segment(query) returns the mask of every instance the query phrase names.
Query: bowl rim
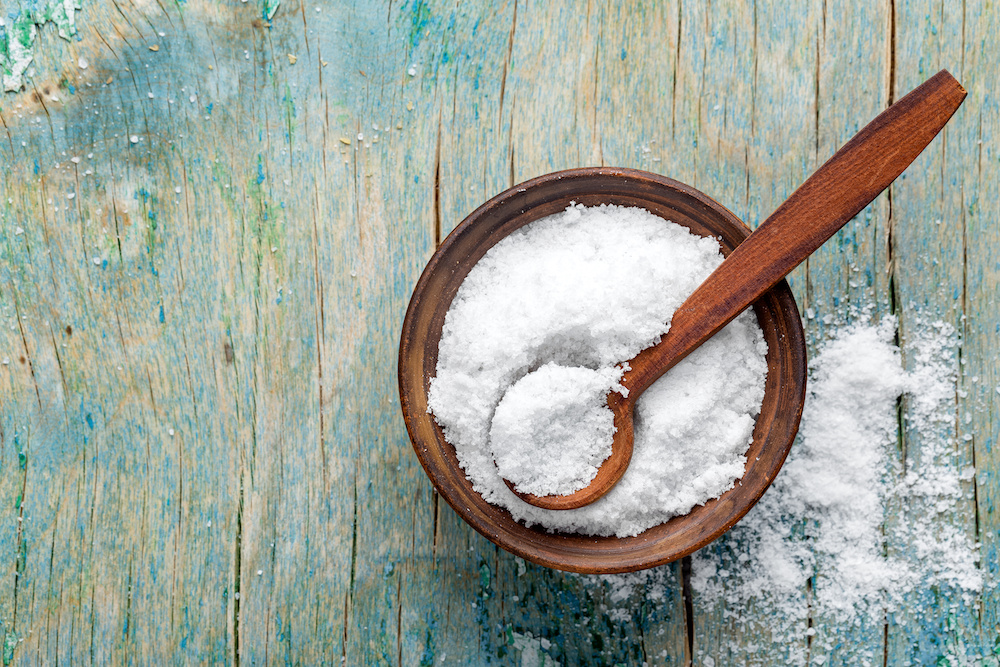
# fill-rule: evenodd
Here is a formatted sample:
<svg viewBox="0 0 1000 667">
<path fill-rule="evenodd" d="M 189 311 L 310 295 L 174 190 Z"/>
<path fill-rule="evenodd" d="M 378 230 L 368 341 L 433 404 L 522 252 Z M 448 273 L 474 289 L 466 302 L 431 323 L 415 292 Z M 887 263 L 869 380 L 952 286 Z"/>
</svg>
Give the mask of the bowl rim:
<svg viewBox="0 0 1000 667">
<path fill-rule="evenodd" d="M 563 183 L 607 178 L 609 183 L 632 181 L 670 190 L 697 203 L 718 215 L 745 237 L 751 229 L 724 206 L 693 187 L 661 175 L 629 168 L 595 167 L 551 172 L 508 188 L 474 210 L 446 237 L 430 258 L 414 288 L 402 326 L 397 369 L 401 408 L 412 447 L 435 489 L 462 518 L 487 539 L 513 554 L 550 568 L 583 573 L 612 573 L 634 571 L 664 564 L 695 552 L 727 531 L 753 507 L 774 480 L 792 445 L 801 417 L 806 389 L 806 347 L 799 310 L 787 281 L 782 280 L 753 305 L 760 320 L 762 304 L 773 302 L 784 329 L 780 339 L 791 354 L 786 369 L 794 386 L 781 389 L 792 408 L 785 421 L 791 432 L 782 435 L 781 449 L 773 451 L 771 467 L 763 471 L 743 505 L 729 508 L 730 517 L 711 531 L 693 531 L 685 547 L 665 553 L 656 553 L 654 547 L 667 538 L 649 534 L 697 512 L 707 516 L 746 479 L 751 467 L 750 458 L 743 476 L 734 484 L 734 488 L 680 516 L 628 538 L 598 537 L 548 531 L 540 526 L 530 527 L 515 521 L 507 510 L 491 504 L 474 491 L 458 461 L 453 446 L 445 440 L 440 427 L 426 408 L 426 388 L 436 369 L 421 369 L 414 339 L 420 308 L 436 273 L 452 269 L 442 265 L 471 228 L 496 210 L 517 204 L 519 198 L 529 205 L 529 195 Z M 437 436 L 433 439 L 442 451 L 436 452 L 422 440 L 420 429 L 430 427 Z M 576 552 L 594 543 L 601 550 L 580 555 Z M 492 240 L 482 253 L 507 235 L 509 231 Z M 449 472 L 458 484 L 445 484 Z M 414 403 L 423 403 L 424 410 L 415 409 Z M 758 440 L 755 424 L 754 444 Z M 532 208 L 528 205 L 521 214 Z"/>
</svg>

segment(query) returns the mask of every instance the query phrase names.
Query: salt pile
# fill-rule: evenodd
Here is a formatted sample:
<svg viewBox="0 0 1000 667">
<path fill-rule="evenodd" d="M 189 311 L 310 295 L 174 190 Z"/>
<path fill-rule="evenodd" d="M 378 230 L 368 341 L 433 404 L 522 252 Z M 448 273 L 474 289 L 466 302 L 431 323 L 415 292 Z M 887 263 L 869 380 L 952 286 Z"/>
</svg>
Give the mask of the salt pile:
<svg viewBox="0 0 1000 667">
<path fill-rule="evenodd" d="M 523 435 L 514 428 L 521 418 L 532 418 L 531 405 L 517 399 L 513 417 L 500 402 L 516 382 L 550 363 L 594 374 L 610 389 L 618 366 L 661 338 L 675 309 L 723 261 L 716 239 L 699 237 L 642 209 L 605 206 L 586 208 L 575 204 L 563 212 L 534 222 L 500 241 L 473 268 L 461 286 L 446 317 L 439 346 L 437 372 L 430 385 L 429 405 L 474 487 L 487 501 L 508 508 L 516 520 L 562 531 L 601 535 L 632 536 L 725 492 L 743 475 L 747 450 L 764 391 L 766 344 L 752 311 L 742 314 L 648 389 L 636 403 L 633 459 L 623 478 L 605 497 L 581 509 L 560 511 L 543 510 L 524 503 L 502 482 L 497 463 L 536 483 L 524 470 L 526 463 L 547 465 L 546 455 L 532 455 L 513 443 Z M 594 443 L 580 447 L 577 464 L 558 465 L 570 473 L 556 475 L 555 485 L 580 485 L 600 448 Z M 498 442 L 490 444 L 495 410 L 499 416 Z M 545 387 L 529 387 L 527 393 L 544 396 Z M 553 421 L 542 418 L 537 423 L 542 431 Z"/>
</svg>

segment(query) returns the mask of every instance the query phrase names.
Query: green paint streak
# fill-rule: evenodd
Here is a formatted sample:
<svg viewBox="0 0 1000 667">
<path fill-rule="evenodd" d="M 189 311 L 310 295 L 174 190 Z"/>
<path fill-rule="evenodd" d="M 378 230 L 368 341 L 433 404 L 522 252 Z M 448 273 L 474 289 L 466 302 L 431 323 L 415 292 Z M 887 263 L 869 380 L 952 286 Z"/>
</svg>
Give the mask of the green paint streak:
<svg viewBox="0 0 1000 667">
<path fill-rule="evenodd" d="M 479 571 L 480 577 L 480 583 L 483 593 L 486 594 L 490 586 L 491 580 L 491 570 L 485 562 L 480 565 Z"/>
<path fill-rule="evenodd" d="M 428 628 L 426 632 L 424 650 L 419 663 L 420 667 L 432 667 L 435 663 L 435 640 L 430 628 Z"/>
<path fill-rule="evenodd" d="M 291 90 L 289 83 L 285 82 L 285 88 L 284 95 L 282 99 L 282 104 L 285 114 L 287 139 L 290 149 L 293 141 L 294 125 L 294 119 L 296 115 L 296 110 Z"/>
<path fill-rule="evenodd" d="M 18 643 L 18 638 L 12 629 L 5 634 L 3 645 L 3 666 L 10 665 L 13 660 L 15 649 Z"/>
<path fill-rule="evenodd" d="M 266 20 L 270 21 L 273 17 L 280 5 L 280 0 L 262 0 L 262 15 Z"/>
</svg>

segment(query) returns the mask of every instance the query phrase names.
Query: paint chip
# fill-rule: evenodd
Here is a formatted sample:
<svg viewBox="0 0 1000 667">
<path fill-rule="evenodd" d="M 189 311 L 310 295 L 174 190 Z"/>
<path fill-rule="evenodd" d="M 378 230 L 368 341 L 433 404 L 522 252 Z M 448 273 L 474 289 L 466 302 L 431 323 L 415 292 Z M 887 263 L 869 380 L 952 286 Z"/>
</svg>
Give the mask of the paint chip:
<svg viewBox="0 0 1000 667">
<path fill-rule="evenodd" d="M 297 61 L 297 56 L 289 53 L 287 56 L 288 60 L 291 65 L 294 65 Z"/>
<path fill-rule="evenodd" d="M 159 51 L 159 45 L 155 45 L 155 44 L 149 46 L 149 50 L 155 52 Z"/>
<path fill-rule="evenodd" d="M 351 139 L 346 137 L 341 137 L 339 140 L 342 144 L 347 145 L 351 145 Z"/>
</svg>

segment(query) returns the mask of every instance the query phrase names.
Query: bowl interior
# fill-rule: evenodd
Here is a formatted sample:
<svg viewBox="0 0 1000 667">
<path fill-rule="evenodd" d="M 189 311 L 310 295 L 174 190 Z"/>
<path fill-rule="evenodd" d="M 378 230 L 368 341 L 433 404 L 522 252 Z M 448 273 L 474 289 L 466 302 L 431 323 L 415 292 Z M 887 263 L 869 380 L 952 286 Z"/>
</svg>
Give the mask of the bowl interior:
<svg viewBox="0 0 1000 667">
<path fill-rule="evenodd" d="M 430 380 L 436 373 L 438 345 L 446 313 L 460 285 L 474 264 L 498 241 L 525 224 L 565 209 L 573 201 L 592 207 L 603 203 L 642 207 L 659 216 L 689 228 L 695 234 L 718 237 L 724 254 L 730 253 L 751 231 L 727 209 L 693 188 L 658 175 L 629 169 L 593 168 L 559 172 L 536 178 L 498 195 L 468 216 L 435 252 L 417 284 L 404 321 L 400 347 L 399 382 L 403 414 L 413 446 L 432 483 L 451 506 L 480 533 L 503 548 L 538 564 L 587 574 L 633 571 L 669 562 L 697 550 L 729 529 L 756 503 L 778 473 L 796 434 L 805 396 L 806 352 L 800 317 L 789 286 L 783 280 L 753 305 L 768 346 L 765 396 L 749 450 L 745 475 L 731 490 L 684 515 L 629 538 L 597 537 L 549 532 L 517 523 L 506 510 L 487 503 L 472 487 L 451 446 L 426 408 Z"/>
</svg>

